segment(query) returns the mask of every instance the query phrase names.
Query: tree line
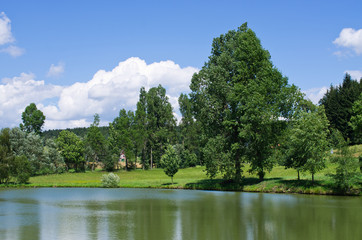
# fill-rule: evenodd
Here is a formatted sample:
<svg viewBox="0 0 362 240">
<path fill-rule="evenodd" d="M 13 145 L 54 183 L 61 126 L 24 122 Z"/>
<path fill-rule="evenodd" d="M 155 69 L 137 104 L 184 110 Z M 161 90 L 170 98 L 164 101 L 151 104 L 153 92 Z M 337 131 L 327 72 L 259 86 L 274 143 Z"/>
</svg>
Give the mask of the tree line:
<svg viewBox="0 0 362 240">
<path fill-rule="evenodd" d="M 122 157 L 125 162 L 125 169 L 129 170 L 140 164 L 143 169 L 162 167 L 169 176 L 173 177 L 178 168 L 204 165 L 208 176 L 212 179 L 221 173 L 224 179 L 242 183 L 244 167 L 248 163 L 248 171 L 256 174 L 262 181 L 276 164 L 296 169 L 298 177 L 300 172 L 310 172 L 314 181 L 314 175 L 325 167 L 331 148 L 347 149 L 347 144 L 361 144 L 362 81 L 354 80 L 347 73 L 341 86 L 331 86 L 320 102 L 319 107 L 307 99 L 297 86 L 288 83 L 288 79 L 273 65 L 269 52 L 263 48 L 259 40 L 246 23 L 236 30 L 232 30 L 214 39 L 212 44 L 211 55 L 200 71 L 194 74 L 191 81 L 189 94 L 181 94 L 178 100 L 182 118 L 178 125 L 164 87 L 160 85 L 149 89 L 141 88 L 135 111 L 121 109 L 118 116 L 106 127 L 99 127 L 99 115 L 95 114 L 93 122 L 89 128 L 81 129 L 82 137 L 69 130 L 58 131 L 56 139 L 52 138 L 42 141 L 41 128 L 45 118 L 36 108 L 35 104 L 30 104 L 25 110 L 22 116 L 23 122 L 19 128 L 2 130 L 1 164 L 11 167 L 8 163 L 15 159 L 30 163 L 30 174 L 42 174 L 50 172 L 75 171 L 84 171 L 87 167 L 93 169 L 101 162 L 107 171 L 113 171 Z M 345 183 L 344 179 L 356 175 L 358 160 L 350 156 L 347 150 L 342 150 L 343 162 L 339 157 L 333 158 L 338 165 L 335 177 Z M 29 153 L 35 149 L 27 149 L 26 145 L 39 147 L 38 153 Z M 53 158 L 46 157 L 51 153 Z M 2 182 L 8 181 L 3 177 Z"/>
</svg>

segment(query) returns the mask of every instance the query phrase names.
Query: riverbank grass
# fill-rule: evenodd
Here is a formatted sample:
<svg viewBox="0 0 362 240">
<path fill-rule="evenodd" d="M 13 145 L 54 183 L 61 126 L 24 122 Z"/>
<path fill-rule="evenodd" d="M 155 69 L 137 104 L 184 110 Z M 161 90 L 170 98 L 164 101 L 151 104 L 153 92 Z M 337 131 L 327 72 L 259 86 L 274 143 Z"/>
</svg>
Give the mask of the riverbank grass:
<svg viewBox="0 0 362 240">
<path fill-rule="evenodd" d="M 254 175 L 247 173 L 248 166 L 245 167 L 244 173 L 244 177 L 242 185 L 228 181 L 224 181 L 220 175 L 213 179 L 208 179 L 205 172 L 205 168 L 200 166 L 192 168 L 182 169 L 174 176 L 174 183 L 171 185 L 171 179 L 164 173 L 163 169 L 142 170 L 140 169 L 128 171 L 121 170 L 114 172 L 120 178 L 120 182 L 119 186 L 125 188 L 157 188 L 192 189 L 211 190 L 234 191 L 262 192 L 285 193 L 322 194 L 339 194 L 333 187 L 333 180 L 326 175 L 331 174 L 335 172 L 335 165 L 328 163 L 328 167 L 315 175 L 315 181 L 312 183 L 310 174 L 301 174 L 301 180 L 297 181 L 297 172 L 292 169 L 286 169 L 281 166 L 274 167 L 272 171 L 266 175 L 265 181 L 261 181 Z M 28 184 L 22 186 L 27 187 L 102 187 L 101 178 L 107 172 L 98 170 L 97 171 L 81 173 L 67 173 L 55 175 L 51 175 L 31 177 Z M 349 194 L 356 195 L 361 195 L 360 184 L 355 186 Z"/>
</svg>

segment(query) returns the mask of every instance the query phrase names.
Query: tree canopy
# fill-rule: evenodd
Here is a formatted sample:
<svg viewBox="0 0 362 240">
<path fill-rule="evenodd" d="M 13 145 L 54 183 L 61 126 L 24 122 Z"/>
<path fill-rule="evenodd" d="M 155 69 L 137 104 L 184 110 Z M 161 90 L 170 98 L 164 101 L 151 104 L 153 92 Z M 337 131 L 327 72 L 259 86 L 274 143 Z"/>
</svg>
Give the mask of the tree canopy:
<svg viewBox="0 0 362 240">
<path fill-rule="evenodd" d="M 20 123 L 20 128 L 24 131 L 29 132 L 27 133 L 33 132 L 37 134 L 40 134 L 45 121 L 45 117 L 42 111 L 38 110 L 35 104 L 31 103 L 30 105 L 26 107 L 24 112 L 22 114 L 22 119 L 23 123 L 21 125 Z"/>
<path fill-rule="evenodd" d="M 211 55 L 201 70 L 193 76 L 190 87 L 192 91 L 190 95 L 193 106 L 193 112 L 196 119 L 200 123 L 212 146 L 222 138 L 222 150 L 223 156 L 219 165 L 218 170 L 227 178 L 240 181 L 242 162 L 245 158 L 251 165 L 251 171 L 257 173 L 261 180 L 264 176 L 266 171 L 270 171 L 274 164 L 271 159 L 272 152 L 270 146 L 275 145 L 277 140 L 278 130 L 284 122 L 278 120 L 282 117 L 288 118 L 294 105 L 292 95 L 298 95 L 298 90 L 293 86 L 289 86 L 286 78 L 272 65 L 269 52 L 262 47 L 260 41 L 246 23 L 236 30 L 233 30 L 213 40 Z"/>
</svg>

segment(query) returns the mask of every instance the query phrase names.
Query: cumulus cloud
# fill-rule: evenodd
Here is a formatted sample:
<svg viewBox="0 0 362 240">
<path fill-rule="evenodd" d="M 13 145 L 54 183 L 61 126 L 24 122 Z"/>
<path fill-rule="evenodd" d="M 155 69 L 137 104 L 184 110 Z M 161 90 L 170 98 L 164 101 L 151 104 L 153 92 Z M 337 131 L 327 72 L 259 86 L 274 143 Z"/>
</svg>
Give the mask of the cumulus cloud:
<svg viewBox="0 0 362 240">
<path fill-rule="evenodd" d="M 42 81 L 35 80 L 35 75 L 31 73 L 22 73 L 21 75 L 16 77 L 10 78 L 3 78 L 0 87 L 0 127 L 13 127 L 18 125 L 21 121 L 21 114 L 24 110 L 26 106 L 33 102 L 38 105 L 44 100 L 58 96 L 61 92 L 63 88 L 61 86 L 47 85 Z"/>
<path fill-rule="evenodd" d="M 348 70 L 344 72 L 347 73 L 350 75 L 351 75 L 352 80 L 353 79 L 360 80 L 362 77 L 362 71 L 354 70 Z"/>
<path fill-rule="evenodd" d="M 362 29 L 356 30 L 352 28 L 344 28 L 340 33 L 339 37 L 334 40 L 333 43 L 339 46 L 340 46 L 352 49 L 357 55 L 362 54 Z M 343 52 L 339 51 L 334 54 L 338 55 L 341 55 L 342 53 Z"/>
<path fill-rule="evenodd" d="M 319 88 L 314 88 L 302 91 L 302 92 L 306 94 L 306 98 L 310 100 L 315 104 L 318 104 L 319 100 L 324 96 L 328 89 L 327 87 L 321 87 Z"/>
<path fill-rule="evenodd" d="M 112 121 L 117 116 L 120 109 L 135 110 L 139 95 L 139 90 L 143 86 L 147 89 L 158 86 L 160 84 L 166 88 L 170 102 L 173 106 L 174 110 L 178 111 L 178 104 L 177 99 L 181 92 L 188 92 L 192 75 L 199 70 L 192 67 L 183 68 L 171 61 L 164 61 L 148 64 L 143 60 L 134 57 L 119 63 L 112 71 L 98 70 L 90 81 L 83 83 L 78 82 L 70 86 L 63 89 L 60 95 L 57 104 L 52 104 L 44 106 L 43 110 L 48 119 L 46 123 L 46 128 L 54 128 L 67 126 L 68 121 L 75 121 L 68 123 L 79 126 L 89 126 L 91 119 L 95 113 L 100 114 L 102 118 L 108 121 Z M 84 118 L 84 121 L 76 121 Z"/>
<path fill-rule="evenodd" d="M 114 119 L 118 114 L 121 108 L 129 110 L 135 110 L 139 95 L 139 91 L 142 86 L 147 90 L 160 84 L 166 89 L 169 100 L 173 107 L 176 117 L 179 108 L 177 99 L 182 92 L 188 92 L 192 75 L 199 70 L 192 67 L 182 68 L 172 61 L 164 61 L 148 64 L 145 61 L 138 58 L 130 58 L 120 63 L 110 71 L 100 70 L 95 73 L 92 79 L 87 82 L 77 82 L 69 86 L 58 86 L 47 84 L 43 81 L 35 80 L 34 74 L 28 73 L 23 73 L 18 77 L 2 79 L 2 84 L 0 84 L 0 127 L 10 127 L 17 126 L 21 121 L 21 114 L 24 110 L 26 106 L 32 102 L 36 103 L 39 109 L 46 115 L 45 129 L 59 129 L 89 126 L 93 119 L 93 115 L 97 113 L 101 115 L 102 124 L 106 124 Z"/>
<path fill-rule="evenodd" d="M 15 40 L 12 35 L 11 30 L 11 22 L 4 12 L 1 12 L 0 15 L 0 45 L 2 45 L 13 42 Z"/>
<path fill-rule="evenodd" d="M 58 64 L 58 65 L 51 64 L 50 68 L 47 74 L 48 77 L 58 77 L 64 72 L 65 68 L 65 64 L 61 62 L 59 63 Z"/>
</svg>

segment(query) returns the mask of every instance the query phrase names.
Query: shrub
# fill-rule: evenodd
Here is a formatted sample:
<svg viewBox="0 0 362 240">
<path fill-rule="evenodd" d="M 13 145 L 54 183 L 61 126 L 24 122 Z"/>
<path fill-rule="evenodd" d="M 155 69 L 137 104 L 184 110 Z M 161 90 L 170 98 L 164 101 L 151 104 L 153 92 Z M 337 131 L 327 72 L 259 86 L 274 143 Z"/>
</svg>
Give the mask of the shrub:
<svg viewBox="0 0 362 240">
<path fill-rule="evenodd" d="M 102 185 L 103 187 L 110 188 L 118 187 L 120 182 L 120 177 L 113 173 L 108 173 L 110 174 L 104 174 L 101 179 Z"/>
</svg>

